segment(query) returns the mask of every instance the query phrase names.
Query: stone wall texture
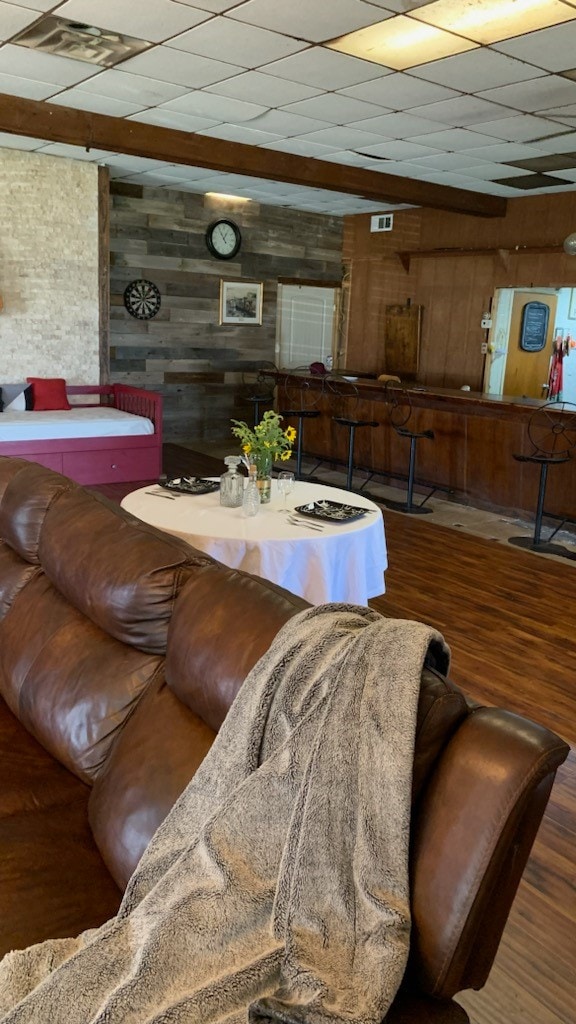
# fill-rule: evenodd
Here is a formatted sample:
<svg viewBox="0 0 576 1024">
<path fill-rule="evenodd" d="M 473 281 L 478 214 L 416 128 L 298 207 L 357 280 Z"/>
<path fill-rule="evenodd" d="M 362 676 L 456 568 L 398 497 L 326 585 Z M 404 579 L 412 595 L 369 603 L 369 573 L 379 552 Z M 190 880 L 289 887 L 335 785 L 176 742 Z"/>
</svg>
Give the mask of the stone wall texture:
<svg viewBox="0 0 576 1024">
<path fill-rule="evenodd" d="M 99 383 L 98 214 L 98 168 L 92 164 L 8 149 L 0 149 L 0 222 L 3 226 L 0 242 L 0 292 L 4 305 L 0 318 L 0 381 L 17 382 L 29 375 L 65 377 L 70 383 Z"/>
</svg>

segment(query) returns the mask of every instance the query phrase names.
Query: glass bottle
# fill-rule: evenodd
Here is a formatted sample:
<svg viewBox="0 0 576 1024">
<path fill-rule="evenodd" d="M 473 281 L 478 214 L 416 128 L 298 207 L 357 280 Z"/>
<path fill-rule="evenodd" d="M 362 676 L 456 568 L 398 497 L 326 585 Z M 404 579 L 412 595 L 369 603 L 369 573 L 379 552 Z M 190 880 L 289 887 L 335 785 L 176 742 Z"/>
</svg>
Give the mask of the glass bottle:
<svg viewBox="0 0 576 1024">
<path fill-rule="evenodd" d="M 228 468 L 226 472 L 220 477 L 220 505 L 225 507 L 234 508 L 241 507 L 243 500 L 243 477 L 238 473 L 237 468 L 241 461 L 240 456 L 227 456 L 224 460 L 225 464 Z"/>
<path fill-rule="evenodd" d="M 250 465 L 248 481 L 244 490 L 242 505 L 243 515 L 247 517 L 255 516 L 258 513 L 260 505 L 260 495 L 257 482 L 257 471 L 255 465 Z"/>
</svg>

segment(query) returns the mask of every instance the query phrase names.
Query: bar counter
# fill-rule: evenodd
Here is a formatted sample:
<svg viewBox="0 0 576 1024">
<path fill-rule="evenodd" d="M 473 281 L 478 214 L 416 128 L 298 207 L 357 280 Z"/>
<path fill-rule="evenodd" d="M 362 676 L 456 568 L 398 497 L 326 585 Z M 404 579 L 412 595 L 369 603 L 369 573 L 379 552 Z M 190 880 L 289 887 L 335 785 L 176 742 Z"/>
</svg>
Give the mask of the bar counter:
<svg viewBox="0 0 576 1024">
<path fill-rule="evenodd" d="M 544 402 L 528 398 L 484 395 L 480 393 L 415 385 L 404 388 L 363 377 L 351 381 L 344 378 L 345 371 L 324 375 L 282 371 L 275 373 L 278 409 L 316 409 L 321 415 L 306 420 L 304 426 L 304 451 L 309 456 L 346 463 L 349 430 L 333 421 L 334 416 L 377 421 L 378 427 L 361 427 L 356 432 L 354 464 L 358 469 L 385 473 L 384 482 L 400 481 L 399 486 L 404 486 L 408 470 L 409 440 L 398 435 L 390 421 L 391 395 L 406 392 L 412 410 L 404 428 L 417 432 L 433 430 L 434 440 L 423 438 L 417 441 L 416 481 L 436 485 L 449 491 L 452 499 L 460 503 L 533 520 L 536 509 L 540 471 L 539 464 L 515 460 L 514 454 L 530 455 L 535 450 L 528 433 L 531 416 Z M 549 469 L 545 506 L 545 512 L 573 518 L 576 513 L 576 473 L 572 460 Z M 297 421 L 287 418 L 297 428 Z"/>
</svg>

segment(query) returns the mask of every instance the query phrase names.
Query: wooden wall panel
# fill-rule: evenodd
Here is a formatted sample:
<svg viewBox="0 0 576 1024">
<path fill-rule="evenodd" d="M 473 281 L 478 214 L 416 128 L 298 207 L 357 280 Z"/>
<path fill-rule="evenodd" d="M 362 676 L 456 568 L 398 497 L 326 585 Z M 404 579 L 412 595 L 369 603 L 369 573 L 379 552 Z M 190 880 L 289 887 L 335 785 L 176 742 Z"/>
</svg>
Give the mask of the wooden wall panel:
<svg viewBox="0 0 576 1024">
<path fill-rule="evenodd" d="M 370 233 L 370 215 L 345 218 L 343 253 L 346 265 L 351 268 L 352 284 L 347 329 L 347 366 L 365 372 L 386 372 L 385 339 L 381 324 L 381 308 L 388 303 L 411 301 L 424 307 L 419 379 L 420 383 L 451 388 L 468 384 L 472 390 L 482 390 L 484 361 L 480 346 L 487 336 L 479 323 L 497 287 L 547 287 L 576 286 L 576 258 L 560 251 L 563 239 L 576 228 L 576 192 L 552 196 L 535 196 L 509 200 L 506 217 L 486 219 L 426 209 L 396 211 L 392 232 Z M 440 249 L 492 250 L 489 254 L 434 256 L 426 253 Z M 414 254 L 405 268 L 397 252 Z M 535 253 L 523 252 L 523 246 L 544 250 Z"/>
<path fill-rule="evenodd" d="M 217 200 L 203 195 L 111 183 L 110 246 L 111 279 L 110 358 L 111 379 L 157 390 L 164 395 L 164 427 L 166 440 L 214 439 L 229 436 L 231 417 L 252 419 L 253 408 L 246 400 L 242 374 L 263 361 L 275 361 L 277 284 L 279 279 L 333 282 L 342 279 L 342 218 L 255 204 Z M 263 281 L 263 325 L 219 325 L 220 279 Z M 218 261 L 207 251 L 204 234 L 209 223 L 220 216 L 230 216 L 242 229 L 243 241 L 239 254 L 233 261 Z M 151 280 L 160 288 L 162 303 L 160 313 L 151 321 L 135 321 L 124 308 L 123 293 L 128 282 L 141 277 Z"/>
</svg>

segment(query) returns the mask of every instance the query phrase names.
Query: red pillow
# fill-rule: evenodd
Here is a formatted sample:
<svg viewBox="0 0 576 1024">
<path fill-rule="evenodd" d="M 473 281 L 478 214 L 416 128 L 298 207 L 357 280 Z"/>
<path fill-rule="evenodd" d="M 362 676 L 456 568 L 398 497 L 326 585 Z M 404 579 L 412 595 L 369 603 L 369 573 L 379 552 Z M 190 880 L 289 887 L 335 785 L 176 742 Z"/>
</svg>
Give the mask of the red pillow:
<svg viewBox="0 0 576 1024">
<path fill-rule="evenodd" d="M 63 410 L 67 410 L 71 408 L 67 398 L 66 389 L 66 383 L 65 379 L 59 378 L 49 378 L 27 377 L 27 382 L 32 384 L 33 403 L 32 407 L 34 411 Z"/>
</svg>

